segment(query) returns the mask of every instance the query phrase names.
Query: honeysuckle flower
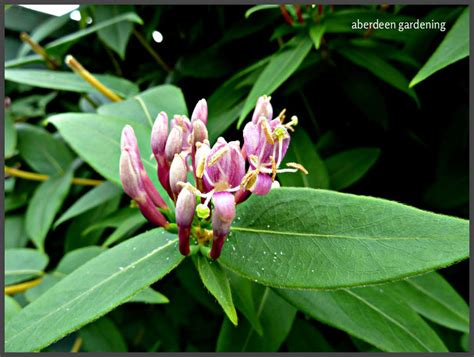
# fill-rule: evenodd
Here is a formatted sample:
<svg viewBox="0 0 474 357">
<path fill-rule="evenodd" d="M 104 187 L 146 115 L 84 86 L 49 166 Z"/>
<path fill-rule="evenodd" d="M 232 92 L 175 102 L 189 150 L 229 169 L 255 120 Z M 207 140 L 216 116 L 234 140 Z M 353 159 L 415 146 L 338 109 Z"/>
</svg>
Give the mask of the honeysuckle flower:
<svg viewBox="0 0 474 357">
<path fill-rule="evenodd" d="M 176 204 L 176 222 L 178 227 L 179 247 L 180 253 L 184 255 L 188 255 L 190 251 L 189 242 L 191 230 L 191 226 L 193 221 L 195 210 L 196 200 L 192 190 L 188 186 L 184 186 L 181 190 L 178 196 Z"/>
<path fill-rule="evenodd" d="M 154 224 L 158 226 L 166 226 L 168 223 L 166 219 L 157 208 L 168 209 L 166 204 L 156 189 L 145 171 L 141 158 L 135 134 L 133 128 L 127 124 L 122 131 L 121 144 L 120 171 L 120 177 L 125 193 L 134 200 L 145 217 Z"/>
<path fill-rule="evenodd" d="M 153 153 L 158 165 L 158 177 L 161 184 L 176 203 L 176 224 L 178 228 L 180 254 L 186 255 L 190 253 L 190 237 L 197 239 L 198 244 L 206 244 L 212 240 L 211 258 L 216 259 L 220 256 L 227 236 L 236 213 L 236 205 L 243 202 L 252 194 L 263 195 L 279 185 L 275 179 L 276 173 L 305 171 L 303 167 L 296 163 L 286 163 L 287 168 L 280 168 L 290 142 L 290 134 L 297 122 L 297 117 L 292 117 L 290 122 L 284 124 L 285 110 L 273 119 L 273 109 L 268 96 L 258 98 L 251 120 L 245 127 L 243 132 L 244 142 L 242 149 L 239 141 L 228 142 L 220 136 L 212 147 L 209 142 L 206 124 L 208 120 L 208 110 L 206 100 L 200 100 L 194 109 L 190 119 L 183 115 L 174 115 L 169 126 L 167 113 L 159 113 L 152 128 L 151 143 Z M 168 227 L 168 223 L 159 209 L 169 209 L 146 174 L 142 164 L 135 136 L 130 126 L 125 126 L 122 136 L 122 153 L 120 163 L 120 172 L 124 191 L 136 201 L 144 216 L 154 224 Z M 192 171 L 195 179 L 195 187 L 187 181 L 188 171 Z M 192 228 L 193 222 L 199 223 L 198 227 Z M 212 223 L 212 232 L 208 229 Z"/>
</svg>

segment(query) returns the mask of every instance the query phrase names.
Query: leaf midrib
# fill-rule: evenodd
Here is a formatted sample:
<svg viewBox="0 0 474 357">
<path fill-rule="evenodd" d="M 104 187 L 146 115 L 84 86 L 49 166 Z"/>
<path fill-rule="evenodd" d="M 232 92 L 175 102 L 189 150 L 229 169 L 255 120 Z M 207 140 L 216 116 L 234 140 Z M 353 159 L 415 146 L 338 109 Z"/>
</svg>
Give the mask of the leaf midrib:
<svg viewBox="0 0 474 357">
<path fill-rule="evenodd" d="M 157 253 L 178 241 L 178 239 L 176 238 L 161 246 L 155 249 L 146 255 L 139 259 L 131 263 L 122 269 L 111 275 L 107 278 L 103 280 L 99 283 L 70 300 L 67 303 L 62 305 L 48 314 L 37 320 L 25 328 L 15 335 L 10 338 L 8 342 L 10 342 L 27 331 L 32 329 L 42 321 L 48 318 L 52 315 L 62 310 L 72 303 L 95 290 L 107 282 L 111 280 L 117 276 L 125 273 L 133 267 L 142 262 L 153 256 Z M 8 341 L 5 340 L 5 347 Z"/>
<path fill-rule="evenodd" d="M 276 231 L 261 229 L 233 226 L 230 231 L 239 232 L 248 232 L 260 234 L 279 235 L 290 236 L 294 236 L 314 238 L 326 238 L 343 239 L 366 240 L 403 240 L 426 239 L 435 239 L 432 237 L 380 237 L 358 236 L 348 236 L 332 234 L 310 233 L 296 232 L 280 231 Z"/>
<path fill-rule="evenodd" d="M 366 300 L 352 291 L 347 289 L 344 289 L 345 292 L 354 297 L 382 316 L 403 330 L 429 352 L 434 352 L 427 346 L 416 336 L 404 326 L 381 310 L 376 307 Z"/>
</svg>

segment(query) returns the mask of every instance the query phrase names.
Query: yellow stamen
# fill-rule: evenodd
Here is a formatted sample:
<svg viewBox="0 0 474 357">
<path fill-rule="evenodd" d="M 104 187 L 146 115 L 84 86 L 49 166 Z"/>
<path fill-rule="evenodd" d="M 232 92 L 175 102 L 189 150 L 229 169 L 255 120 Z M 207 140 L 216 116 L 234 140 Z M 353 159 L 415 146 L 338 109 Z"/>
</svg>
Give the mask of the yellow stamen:
<svg viewBox="0 0 474 357">
<path fill-rule="evenodd" d="M 217 151 L 213 156 L 210 161 L 209 160 L 208 166 L 211 167 L 217 163 L 229 150 L 229 148 L 227 145 Z"/>
<path fill-rule="evenodd" d="M 272 181 L 274 181 L 276 176 L 277 171 L 276 164 L 275 160 L 273 156 L 270 156 L 271 163 L 272 167 Z"/>
<path fill-rule="evenodd" d="M 286 108 L 284 108 L 280 113 L 278 116 L 279 119 L 282 124 L 284 122 L 286 118 L 285 114 L 286 112 Z"/>
<path fill-rule="evenodd" d="M 247 189 L 247 190 L 254 186 L 257 178 L 258 172 L 258 170 L 252 170 L 248 172 L 243 178 L 240 185 L 241 187 Z"/>
<path fill-rule="evenodd" d="M 266 140 L 269 144 L 273 145 L 274 143 L 274 138 L 273 140 L 271 129 L 269 125 L 267 120 L 264 117 L 264 120 L 260 120 L 261 126 L 266 138 Z M 262 116 L 261 118 L 263 118 Z"/>
<path fill-rule="evenodd" d="M 308 171 L 300 164 L 292 162 L 290 162 L 285 165 L 292 168 L 294 168 L 301 171 L 307 175 L 308 173 Z"/>
</svg>

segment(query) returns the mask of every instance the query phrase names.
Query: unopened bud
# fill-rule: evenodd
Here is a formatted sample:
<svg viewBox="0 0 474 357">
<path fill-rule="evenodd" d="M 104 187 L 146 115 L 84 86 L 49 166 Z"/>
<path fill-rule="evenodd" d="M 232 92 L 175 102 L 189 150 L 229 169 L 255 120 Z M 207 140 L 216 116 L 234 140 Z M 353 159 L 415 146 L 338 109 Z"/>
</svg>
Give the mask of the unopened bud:
<svg viewBox="0 0 474 357">
<path fill-rule="evenodd" d="M 171 130 L 166 142 L 165 150 L 165 154 L 168 161 L 170 163 L 173 159 L 175 154 L 177 154 L 181 152 L 182 147 L 183 129 L 178 126 L 174 126 Z"/>
<path fill-rule="evenodd" d="M 234 195 L 228 192 L 218 192 L 213 195 L 214 211 L 212 220 L 213 228 L 213 242 L 210 256 L 212 259 L 216 259 L 220 256 L 224 242 L 230 231 L 230 227 L 236 213 L 235 208 L 235 202 Z"/>
<path fill-rule="evenodd" d="M 204 140 L 208 139 L 208 132 L 205 124 L 200 120 L 195 120 L 197 121 L 193 121 L 192 126 L 193 126 L 192 137 L 192 145 L 196 145 L 196 143 L 200 142 L 204 142 Z"/>
<path fill-rule="evenodd" d="M 151 135 L 151 144 L 152 150 L 155 156 L 159 155 L 164 153 L 168 136 L 168 118 L 166 112 L 160 112 L 157 117 L 153 125 Z"/>
<path fill-rule="evenodd" d="M 183 187 L 177 183 L 180 182 L 186 182 L 187 171 L 187 167 L 186 163 L 184 159 L 180 154 L 176 154 L 171 164 L 170 169 L 170 173 L 169 177 L 170 183 L 170 188 L 176 198 Z"/>
<path fill-rule="evenodd" d="M 182 255 L 188 255 L 190 250 L 189 247 L 189 240 L 191 231 L 191 227 L 194 216 L 196 200 L 194 195 L 189 189 L 185 188 L 181 190 L 178 196 L 176 204 L 176 222 L 178 226 L 179 248 Z"/>
<path fill-rule="evenodd" d="M 206 125 L 208 121 L 208 110 L 207 103 L 205 99 L 201 99 L 197 104 L 194 109 L 192 114 L 191 119 L 193 122 L 199 119 L 200 120 Z"/>
</svg>

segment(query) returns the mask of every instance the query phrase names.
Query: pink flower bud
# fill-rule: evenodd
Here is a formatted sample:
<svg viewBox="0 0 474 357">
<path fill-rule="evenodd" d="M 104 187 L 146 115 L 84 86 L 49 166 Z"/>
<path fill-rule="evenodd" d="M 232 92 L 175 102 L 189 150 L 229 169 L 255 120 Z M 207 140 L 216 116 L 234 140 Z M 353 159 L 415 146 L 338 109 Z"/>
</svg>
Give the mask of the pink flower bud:
<svg viewBox="0 0 474 357">
<path fill-rule="evenodd" d="M 214 210 L 212 219 L 213 229 L 213 242 L 210 256 L 212 259 L 216 259 L 220 256 L 224 242 L 230 231 L 230 227 L 236 213 L 235 208 L 235 203 L 234 194 L 227 192 L 218 192 L 213 195 Z"/>
<path fill-rule="evenodd" d="M 206 125 L 207 125 L 208 119 L 208 110 L 207 103 L 205 99 L 201 99 L 197 104 L 194 109 L 192 114 L 191 119 L 193 122 L 199 119 L 200 120 Z"/>
<path fill-rule="evenodd" d="M 178 182 L 186 182 L 187 174 L 187 166 L 184 158 L 180 154 L 176 154 L 171 164 L 170 169 L 170 187 L 175 199 L 181 191 L 182 187 L 178 185 Z"/>
<path fill-rule="evenodd" d="M 179 154 L 181 152 L 182 148 L 183 132 L 182 128 L 178 126 L 174 126 L 171 130 L 166 143 L 165 150 L 166 159 L 171 163 L 173 159 L 175 154 Z"/>
<path fill-rule="evenodd" d="M 273 116 L 273 109 L 271 104 L 270 103 L 271 97 L 269 96 L 265 96 L 265 95 L 258 98 L 257 102 L 252 118 L 252 123 L 256 124 L 260 118 L 260 117 L 264 116 L 267 120 L 271 120 Z"/>
<path fill-rule="evenodd" d="M 171 122 L 172 128 L 173 129 L 174 127 L 178 127 L 182 129 L 182 138 L 181 147 L 180 151 L 188 149 L 190 146 L 190 138 L 192 130 L 192 125 L 190 119 L 183 115 L 175 115 Z"/>
<path fill-rule="evenodd" d="M 168 118 L 166 112 L 160 112 L 157 117 L 152 128 L 151 139 L 151 144 L 152 150 L 155 156 L 156 157 L 160 155 L 164 154 L 165 150 L 166 143 L 168 136 Z"/>
<path fill-rule="evenodd" d="M 160 207 L 164 209 L 168 208 L 166 204 L 154 186 L 147 174 L 142 162 L 135 134 L 133 128 L 127 124 L 122 131 L 121 144 L 122 154 L 128 157 L 128 163 L 133 169 L 134 173 L 139 177 L 136 179 L 140 181 L 141 186 L 152 201 L 156 207 Z M 121 166 L 120 165 L 122 171 L 122 164 Z"/>
<path fill-rule="evenodd" d="M 204 142 L 204 140 L 208 139 L 208 132 L 205 124 L 200 120 L 197 120 L 192 123 L 193 128 L 192 133 L 191 145 L 192 143 L 193 147 L 196 143 L 200 142 Z"/>
<path fill-rule="evenodd" d="M 189 244 L 189 240 L 191 231 L 191 227 L 194 216 L 196 201 L 194 194 L 189 189 L 185 187 L 181 191 L 178 196 L 176 204 L 176 222 L 178 226 L 179 248 L 182 255 L 188 255 L 190 251 Z"/>
</svg>

